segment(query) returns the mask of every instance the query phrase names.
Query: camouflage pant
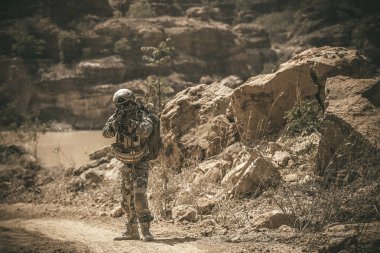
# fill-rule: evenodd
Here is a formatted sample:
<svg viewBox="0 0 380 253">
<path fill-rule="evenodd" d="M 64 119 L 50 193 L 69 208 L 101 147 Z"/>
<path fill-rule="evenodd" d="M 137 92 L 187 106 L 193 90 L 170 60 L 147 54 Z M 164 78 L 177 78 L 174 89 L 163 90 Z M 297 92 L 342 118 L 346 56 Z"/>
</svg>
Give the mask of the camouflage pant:
<svg viewBox="0 0 380 253">
<path fill-rule="evenodd" d="M 128 225 L 137 222 L 141 223 L 148 223 L 152 221 L 153 217 L 150 212 L 148 205 L 146 193 L 148 180 L 148 174 L 149 166 L 147 162 L 142 162 L 134 165 L 126 164 L 122 167 L 122 183 L 121 188 L 122 200 L 121 205 L 126 215 Z"/>
</svg>

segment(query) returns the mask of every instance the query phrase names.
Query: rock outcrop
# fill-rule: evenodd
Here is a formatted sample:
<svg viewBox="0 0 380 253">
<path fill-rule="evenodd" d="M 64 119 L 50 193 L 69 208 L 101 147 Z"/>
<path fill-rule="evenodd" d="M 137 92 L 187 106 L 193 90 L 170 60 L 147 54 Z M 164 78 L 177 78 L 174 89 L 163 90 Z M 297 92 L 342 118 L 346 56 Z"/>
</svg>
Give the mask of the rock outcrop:
<svg viewBox="0 0 380 253">
<path fill-rule="evenodd" d="M 282 212 L 278 210 L 274 210 L 269 212 L 261 214 L 252 221 L 252 225 L 257 228 L 261 228 L 276 229 L 284 225 L 291 226 L 291 227 L 295 225 L 294 217 L 290 214 Z"/>
<path fill-rule="evenodd" d="M 280 173 L 278 171 L 271 161 L 263 157 L 257 152 L 252 152 L 251 157 L 245 162 L 237 166 L 228 172 L 227 174 L 223 179 L 222 184 L 232 184 L 233 186 L 226 196 L 231 197 L 242 195 L 249 195 L 257 196 L 270 187 L 275 187 L 280 183 L 281 179 Z"/>
<path fill-rule="evenodd" d="M 312 48 L 301 53 L 289 61 L 281 65 L 279 69 L 274 74 L 261 75 L 250 78 L 246 83 L 235 89 L 232 95 L 232 103 L 233 113 L 236 120 L 237 128 L 242 139 L 250 140 L 280 129 L 284 126 L 285 120 L 284 118 L 285 112 L 291 109 L 299 99 L 315 99 L 317 93 L 323 102 L 323 88 L 327 77 L 335 76 L 339 74 L 351 76 L 355 77 L 359 77 L 363 75 L 364 58 L 357 54 L 356 50 L 348 50 L 344 48 L 323 47 L 321 48 Z"/>
<path fill-rule="evenodd" d="M 133 60 L 134 64 L 128 64 L 135 69 L 131 73 L 148 75 L 146 67 L 142 64 L 140 46 L 156 46 L 167 37 L 171 37 L 171 43 L 175 48 L 176 55 L 173 59 L 172 67 L 175 72 L 185 74 L 189 80 L 198 81 L 201 75 L 214 73 L 233 74 L 239 73 L 240 76 L 247 77 L 252 74 L 249 68 L 250 62 L 244 55 L 244 50 L 242 46 L 235 42 L 235 32 L 227 25 L 213 21 L 205 22 L 199 20 L 173 17 L 159 17 L 148 19 L 132 19 L 124 18 L 112 19 L 99 24 L 89 31 L 85 33 L 84 47 L 92 48 L 94 52 L 99 52 L 103 50 L 113 51 L 114 42 L 124 37 L 128 39 L 131 43 L 130 55 L 128 58 Z M 128 78 L 133 78 L 133 75 L 129 75 Z"/>
<path fill-rule="evenodd" d="M 356 79 L 344 76 L 336 76 L 327 80 L 326 85 L 326 110 L 324 118 L 324 128 L 322 132 L 322 136 L 318 151 L 316 169 L 317 173 L 333 179 L 337 176 L 337 180 L 349 180 L 349 177 L 359 173 L 370 172 L 370 168 L 378 171 L 378 165 L 380 161 L 380 79 Z"/>
<path fill-rule="evenodd" d="M 204 159 L 218 154 L 231 144 L 238 140 L 234 124 L 227 115 L 229 101 L 229 97 L 233 90 L 216 82 L 210 85 L 201 85 L 187 89 L 177 94 L 175 98 L 168 103 L 162 113 L 161 118 L 162 133 L 164 144 L 164 151 L 163 153 L 167 166 L 179 168 L 185 163 L 189 163 L 203 161 Z"/>
<path fill-rule="evenodd" d="M 174 207 L 172 211 L 172 218 L 177 221 L 181 222 L 185 221 L 190 222 L 194 222 L 196 218 L 197 214 L 197 210 L 191 206 L 187 205 L 181 205 Z"/>
</svg>

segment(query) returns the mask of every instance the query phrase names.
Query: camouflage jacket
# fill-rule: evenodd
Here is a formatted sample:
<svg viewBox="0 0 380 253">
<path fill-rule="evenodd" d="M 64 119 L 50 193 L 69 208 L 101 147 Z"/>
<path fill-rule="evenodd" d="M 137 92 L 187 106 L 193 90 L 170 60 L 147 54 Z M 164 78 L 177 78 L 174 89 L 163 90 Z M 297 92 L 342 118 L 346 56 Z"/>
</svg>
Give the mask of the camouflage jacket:
<svg viewBox="0 0 380 253">
<path fill-rule="evenodd" d="M 104 137 L 109 138 L 116 136 L 116 143 L 113 144 L 112 147 L 116 157 L 120 160 L 124 162 L 131 163 L 136 163 L 149 153 L 146 140 L 153 131 L 153 124 L 151 120 L 144 111 L 141 121 L 128 120 L 127 118 L 124 122 L 118 122 L 116 118 L 117 118 L 115 113 L 109 118 L 104 127 L 102 133 Z"/>
</svg>

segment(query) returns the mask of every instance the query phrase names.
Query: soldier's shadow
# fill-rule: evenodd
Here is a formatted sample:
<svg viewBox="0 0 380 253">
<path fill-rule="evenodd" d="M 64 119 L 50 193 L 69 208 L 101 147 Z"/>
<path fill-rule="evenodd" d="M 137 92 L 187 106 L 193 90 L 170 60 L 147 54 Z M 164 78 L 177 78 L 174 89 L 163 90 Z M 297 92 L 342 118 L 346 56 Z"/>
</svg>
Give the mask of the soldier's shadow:
<svg viewBox="0 0 380 253">
<path fill-rule="evenodd" d="M 186 237 L 180 238 L 174 237 L 176 238 L 156 238 L 152 241 L 150 242 L 157 243 L 161 243 L 166 244 L 172 246 L 178 244 L 190 242 L 198 240 L 199 238 L 190 237 Z"/>
</svg>

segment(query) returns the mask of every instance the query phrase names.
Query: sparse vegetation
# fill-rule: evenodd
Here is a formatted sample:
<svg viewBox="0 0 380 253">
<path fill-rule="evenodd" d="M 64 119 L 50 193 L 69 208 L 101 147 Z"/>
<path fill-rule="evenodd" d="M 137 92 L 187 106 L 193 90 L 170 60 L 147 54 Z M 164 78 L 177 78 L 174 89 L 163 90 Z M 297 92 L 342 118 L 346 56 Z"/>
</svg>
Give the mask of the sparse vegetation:
<svg viewBox="0 0 380 253">
<path fill-rule="evenodd" d="M 34 57 L 38 57 L 42 55 L 44 48 L 45 50 L 45 41 L 41 39 L 36 38 L 35 36 L 24 31 L 16 31 L 13 33 L 13 37 L 15 41 L 12 45 L 12 50 L 18 55 L 23 58 L 29 59 Z"/>
<path fill-rule="evenodd" d="M 151 170 L 149 178 L 149 192 L 151 192 L 151 196 L 150 207 L 155 217 L 161 217 L 165 219 L 170 217 L 170 212 L 176 192 L 178 192 L 179 188 L 177 178 L 174 171 L 167 167 L 162 163 L 157 163 Z"/>
<path fill-rule="evenodd" d="M 291 136 L 304 135 L 308 135 L 315 132 L 319 132 L 322 127 L 322 122 L 321 111 L 317 102 L 311 101 L 301 101 L 294 106 L 291 110 L 287 111 L 285 117 L 287 120 L 287 122 L 285 130 L 287 135 Z"/>
<path fill-rule="evenodd" d="M 168 38 L 160 43 L 158 47 L 152 47 L 154 46 L 146 47 L 142 47 L 141 49 L 143 53 L 143 59 L 146 64 L 151 67 L 156 68 L 158 73 L 162 65 L 168 63 L 173 55 L 174 47 L 169 46 L 170 39 Z M 147 102 L 151 102 L 160 112 L 164 104 L 168 94 L 172 91 L 169 85 L 161 77 L 154 75 L 148 76 L 147 83 L 146 81 L 149 91 L 146 98 Z"/>
<path fill-rule="evenodd" d="M 58 36 L 58 43 L 60 51 L 60 58 L 62 62 L 66 63 L 70 63 L 78 59 L 79 59 L 81 51 L 80 44 L 81 46 L 81 41 L 78 35 L 73 31 L 62 31 Z"/>
</svg>

